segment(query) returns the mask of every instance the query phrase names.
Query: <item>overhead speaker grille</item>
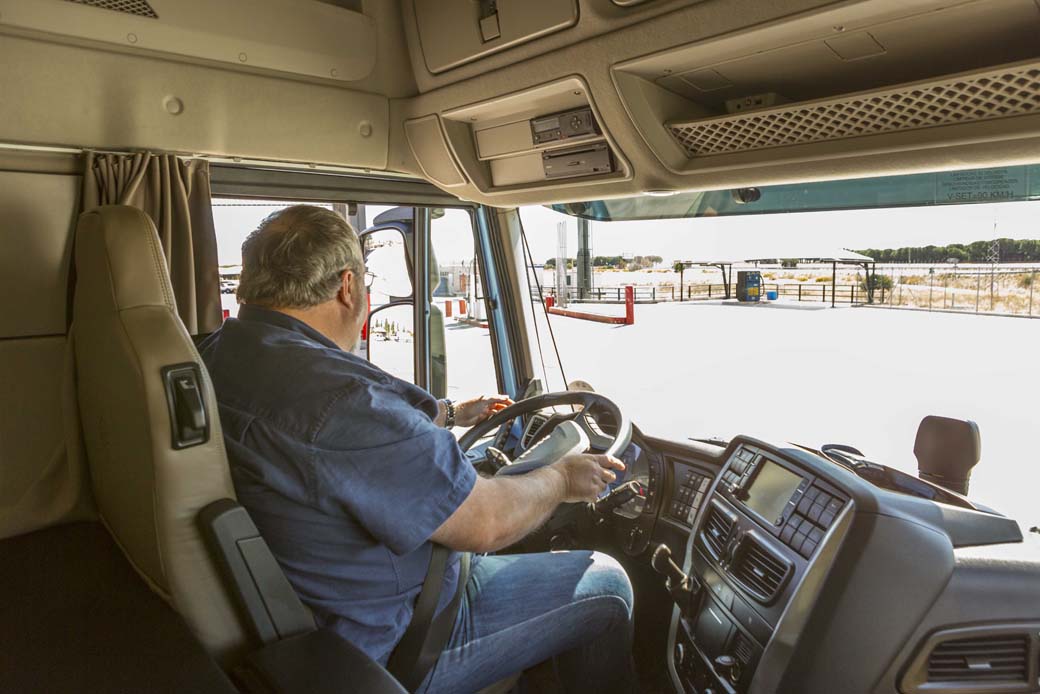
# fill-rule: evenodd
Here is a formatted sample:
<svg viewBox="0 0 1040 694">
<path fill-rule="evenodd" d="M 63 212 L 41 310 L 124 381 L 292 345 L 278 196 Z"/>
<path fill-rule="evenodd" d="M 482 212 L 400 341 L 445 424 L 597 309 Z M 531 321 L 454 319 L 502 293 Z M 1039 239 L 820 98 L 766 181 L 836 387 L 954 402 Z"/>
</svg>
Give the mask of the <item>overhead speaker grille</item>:
<svg viewBox="0 0 1040 694">
<path fill-rule="evenodd" d="M 158 18 L 157 14 L 147 1 L 143 0 L 65 0 L 68 2 L 90 6 L 148 18 Z"/>
<path fill-rule="evenodd" d="M 696 121 L 668 124 L 669 129 L 691 158 L 785 146 L 838 140 L 1040 112 L 1040 65 L 1031 64 L 926 83 L 917 83 L 883 91 L 862 93 L 826 100 L 777 107 L 753 112 Z"/>
</svg>

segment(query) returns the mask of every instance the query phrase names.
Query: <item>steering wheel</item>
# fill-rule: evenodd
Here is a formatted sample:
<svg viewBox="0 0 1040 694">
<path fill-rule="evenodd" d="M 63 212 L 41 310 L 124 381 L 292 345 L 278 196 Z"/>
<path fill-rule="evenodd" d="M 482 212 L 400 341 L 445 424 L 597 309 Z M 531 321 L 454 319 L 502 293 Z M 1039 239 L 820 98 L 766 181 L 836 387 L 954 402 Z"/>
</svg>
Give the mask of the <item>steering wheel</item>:
<svg viewBox="0 0 1040 694">
<path fill-rule="evenodd" d="M 514 461 L 508 461 L 495 475 L 509 475 L 522 474 L 553 463 L 570 454 L 586 452 L 593 443 L 606 454 L 616 457 L 628 447 L 632 436 L 632 425 L 630 420 L 612 400 L 598 393 L 582 391 L 565 391 L 536 396 L 517 402 L 471 428 L 459 439 L 459 446 L 465 452 L 494 428 L 504 429 L 518 417 L 556 406 L 581 405 L 582 409 L 577 413 L 552 416 L 539 430 L 539 439 Z M 585 417 L 590 417 L 602 428 L 602 420 L 608 420 L 615 433 L 612 437 L 592 428 Z"/>
</svg>

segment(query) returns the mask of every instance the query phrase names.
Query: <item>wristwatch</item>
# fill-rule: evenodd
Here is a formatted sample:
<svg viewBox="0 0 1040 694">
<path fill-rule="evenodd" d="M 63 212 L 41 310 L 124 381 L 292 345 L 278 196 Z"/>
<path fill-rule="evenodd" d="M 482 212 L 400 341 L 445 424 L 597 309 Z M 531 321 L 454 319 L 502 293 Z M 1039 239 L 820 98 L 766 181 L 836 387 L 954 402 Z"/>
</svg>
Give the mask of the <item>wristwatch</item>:
<svg viewBox="0 0 1040 694">
<path fill-rule="evenodd" d="M 455 426 L 456 416 L 456 409 L 454 403 L 449 399 L 446 398 L 441 401 L 444 403 L 446 412 L 445 424 L 445 428 L 450 429 Z"/>
</svg>

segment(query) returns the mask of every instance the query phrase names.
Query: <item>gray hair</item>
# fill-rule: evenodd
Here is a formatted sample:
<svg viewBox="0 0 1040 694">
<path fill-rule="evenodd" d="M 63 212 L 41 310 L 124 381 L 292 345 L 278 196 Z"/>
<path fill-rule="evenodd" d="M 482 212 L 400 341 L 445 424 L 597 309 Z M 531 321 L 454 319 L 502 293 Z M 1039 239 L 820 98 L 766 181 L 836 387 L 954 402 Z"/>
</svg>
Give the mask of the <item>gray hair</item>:
<svg viewBox="0 0 1040 694">
<path fill-rule="evenodd" d="M 294 205 L 271 214 L 247 237 L 242 246 L 243 265 L 237 296 L 241 302 L 269 307 L 306 308 L 324 303 L 334 298 L 341 285 L 343 270 L 351 270 L 362 282 L 364 269 L 359 241 L 355 232 L 342 216 L 328 209 L 311 205 Z"/>
</svg>

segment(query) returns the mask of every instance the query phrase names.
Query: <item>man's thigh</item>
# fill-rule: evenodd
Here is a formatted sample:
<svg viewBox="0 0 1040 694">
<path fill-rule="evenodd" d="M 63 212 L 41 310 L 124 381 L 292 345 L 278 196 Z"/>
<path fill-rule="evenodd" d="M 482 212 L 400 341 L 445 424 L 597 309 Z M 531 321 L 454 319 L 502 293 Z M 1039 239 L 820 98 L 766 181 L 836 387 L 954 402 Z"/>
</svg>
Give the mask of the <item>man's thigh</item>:
<svg viewBox="0 0 1040 694">
<path fill-rule="evenodd" d="M 627 576 L 616 560 L 599 552 L 576 551 L 475 558 L 466 593 L 452 636 L 430 679 L 430 691 L 472 691 L 584 644 L 609 630 L 618 630 L 618 640 L 625 640 L 632 609 L 632 588 Z"/>
</svg>

